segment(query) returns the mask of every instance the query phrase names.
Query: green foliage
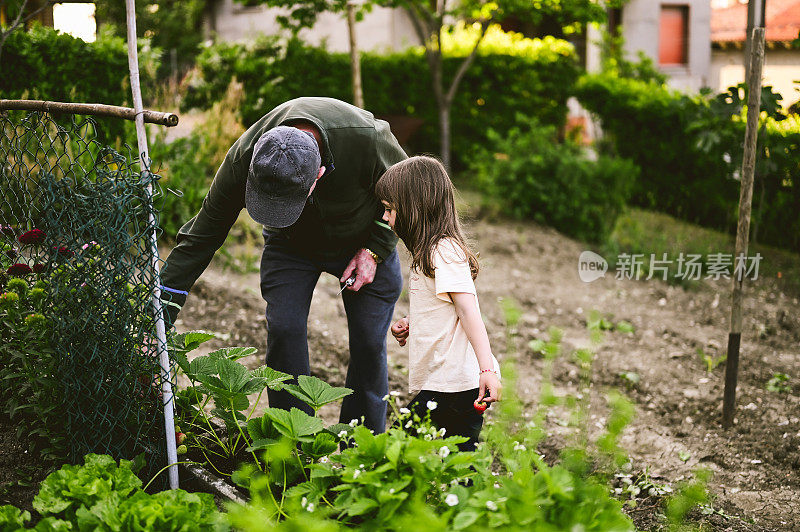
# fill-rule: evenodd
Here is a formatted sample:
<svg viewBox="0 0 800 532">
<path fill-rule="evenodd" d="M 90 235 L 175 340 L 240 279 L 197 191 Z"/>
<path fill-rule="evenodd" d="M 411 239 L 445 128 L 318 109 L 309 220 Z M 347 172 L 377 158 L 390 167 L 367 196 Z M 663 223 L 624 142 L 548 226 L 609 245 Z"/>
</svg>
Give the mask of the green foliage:
<svg viewBox="0 0 800 532">
<path fill-rule="evenodd" d="M 479 54 L 465 76 L 461 89 L 455 96 L 451 115 L 452 121 L 454 165 L 462 165 L 475 146 L 487 145 L 487 128 L 506 129 L 518 112 L 547 124 L 560 125 L 565 121 L 567 99 L 579 72 L 574 53 L 566 42 L 551 38 L 518 45 L 495 43 L 490 50 L 499 49 L 509 52 L 501 54 Z M 204 49 L 199 56 L 196 77 L 189 82 L 183 106 L 207 108 L 221 99 L 233 78 L 243 85 L 244 95 L 240 108 L 242 122 L 247 127 L 263 116 L 264 112 L 287 100 L 302 96 L 326 96 L 351 101 L 352 94 L 348 55 L 328 52 L 322 48 L 309 47 L 296 40 L 284 42 L 276 38 L 262 38 L 250 44 L 222 43 Z M 438 112 L 431 91 L 430 75 L 421 49 L 410 49 L 403 52 L 385 55 L 370 53 L 361 54 L 365 107 L 378 116 L 408 116 L 422 120 L 422 126 L 405 146 L 410 153 L 436 153 L 439 148 Z M 446 76 L 452 76 L 462 60 L 461 56 L 444 57 L 443 67 Z"/>
<path fill-rule="evenodd" d="M 560 144 L 556 141 L 556 130 L 551 126 L 542 125 L 525 117 L 518 116 L 519 125 L 500 132 L 491 130 L 487 133 L 490 147 L 478 150 L 473 159 L 469 170 L 479 188 L 489 197 L 497 201 L 504 212 L 519 218 L 528 218 L 553 227 L 573 237 L 592 242 L 602 242 L 610 234 L 618 217 L 625 205 L 629 192 L 637 175 L 637 169 L 630 161 L 601 156 L 594 162 L 581 152 L 581 148 L 568 142 Z"/>
<path fill-rule="evenodd" d="M 672 497 L 667 501 L 666 510 L 669 526 L 669 530 L 675 532 L 689 530 L 684 524 L 686 516 L 691 509 L 698 505 L 707 504 L 709 497 L 706 487 L 711 473 L 707 470 L 698 470 L 695 474 L 695 479 L 691 481 L 684 483 Z"/>
<path fill-rule="evenodd" d="M 158 49 L 160 59 L 159 78 L 172 74 L 170 65 L 172 49 L 176 54 L 177 67 L 181 71 L 185 71 L 193 64 L 203 38 L 203 30 L 202 26 L 206 3 L 202 0 L 150 0 L 146 2 L 137 2 L 135 11 L 137 27 L 137 35 L 139 39 L 146 39 L 152 42 L 152 46 Z M 111 0 L 103 0 L 95 2 L 97 8 L 96 14 L 97 22 L 121 38 L 126 38 L 126 14 L 125 3 Z"/>
<path fill-rule="evenodd" d="M 790 378 L 786 373 L 776 372 L 778 373 L 774 373 L 767 383 L 766 388 L 769 391 L 780 393 L 789 393 L 792 391 L 792 387 L 790 383 L 789 384 Z"/>
<path fill-rule="evenodd" d="M 160 203 L 159 224 L 165 237 L 171 241 L 175 238 L 181 226 L 198 212 L 212 180 L 230 147 L 245 130 L 237 118 L 242 98 L 241 87 L 235 83 L 226 87 L 221 100 L 212 106 L 207 119 L 194 128 L 188 136 L 167 141 L 166 131 L 162 130 L 150 145 L 150 155 L 154 163 L 154 168 L 160 177 L 159 182 L 164 195 Z"/>
<path fill-rule="evenodd" d="M 698 357 L 705 366 L 706 371 L 709 373 L 713 372 L 718 366 L 725 363 L 727 359 L 727 355 L 725 352 L 721 355 L 715 357 L 713 354 L 707 353 L 701 348 L 697 348 L 697 353 Z"/>
<path fill-rule="evenodd" d="M 17 99 L 23 98 L 70 102 L 102 103 L 113 105 L 129 105 L 131 99 L 126 46 L 124 39 L 101 32 L 94 43 L 87 43 L 82 40 L 46 27 L 35 25 L 28 31 L 13 31 L 4 45 L 0 59 L 0 71 L 15 74 L 0 76 L 0 98 Z M 139 58 L 143 86 L 154 80 L 158 51 L 154 51 L 146 40 L 140 43 Z M 118 119 L 106 119 L 100 118 L 96 120 L 109 141 L 124 135 L 123 123 Z"/>
<path fill-rule="evenodd" d="M 148 531 L 152 530 L 175 531 L 201 530 L 206 531 L 229 530 L 209 493 L 188 493 L 182 490 L 166 491 L 150 495 L 141 489 L 142 483 L 132 468 L 133 462 L 122 460 L 118 463 L 108 455 L 87 454 L 82 465 L 66 465 L 50 475 L 42 482 L 39 493 L 34 499 L 33 506 L 44 518 L 34 529 L 39 530 L 95 530 Z M 2 506 L 0 510 L 0 530 L 16 531 L 26 529 L 25 524 L 30 518 L 29 512 L 21 512 L 12 506 Z"/>
<path fill-rule="evenodd" d="M 12 264 L 28 260 L 21 253 L 36 253 L 36 246 L 26 250 L 19 250 L 11 239 L 0 235 L 0 380 L 3 384 L 0 390 L 0 410 L 19 425 L 17 439 L 28 443 L 32 450 L 47 458 L 59 458 L 65 455 L 65 436 L 57 400 L 60 384 L 55 375 L 58 364 L 53 345 L 52 311 L 45 305 L 51 282 L 49 275 L 32 273 L 19 277 L 6 278 L 6 271 Z"/>
<path fill-rule="evenodd" d="M 745 100 L 741 85 L 717 96 L 705 95 L 693 97 L 675 92 L 656 82 L 622 78 L 612 73 L 584 76 L 576 87 L 577 94 L 583 105 L 598 116 L 609 139 L 609 149 L 619 155 L 630 159 L 641 168 L 641 176 L 634 186 L 631 202 L 637 206 L 661 211 L 698 224 L 732 233 L 737 220 L 744 125 L 742 104 Z M 796 119 L 785 120 L 777 107 L 780 98 L 765 86 L 762 98 L 762 123 L 760 130 L 753 201 L 751 240 L 774 244 L 789 249 L 800 247 L 800 220 L 795 216 L 800 206 L 800 168 L 794 155 L 800 145 L 800 127 Z"/>
</svg>

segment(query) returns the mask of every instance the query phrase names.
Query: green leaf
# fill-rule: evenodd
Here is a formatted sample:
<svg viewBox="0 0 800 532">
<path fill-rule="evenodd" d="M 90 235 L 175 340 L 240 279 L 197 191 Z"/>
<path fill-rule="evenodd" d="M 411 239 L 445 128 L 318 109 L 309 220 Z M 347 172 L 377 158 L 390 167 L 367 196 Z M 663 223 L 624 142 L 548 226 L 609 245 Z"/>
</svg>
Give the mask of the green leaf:
<svg viewBox="0 0 800 532">
<path fill-rule="evenodd" d="M 264 381 L 266 386 L 274 390 L 278 390 L 282 389 L 281 383 L 292 378 L 292 376 L 286 373 L 283 373 L 265 365 L 250 371 L 250 375 L 251 379 L 259 379 Z"/>
<path fill-rule="evenodd" d="M 322 431 L 317 433 L 313 442 L 303 442 L 301 447 L 304 452 L 316 459 L 330 454 L 338 448 L 338 442 L 336 438 L 327 432 Z"/>
<path fill-rule="evenodd" d="M 361 498 L 352 504 L 348 506 L 346 511 L 348 515 L 353 516 L 363 515 L 373 509 L 378 507 L 378 503 L 374 500 L 365 498 Z"/>
<path fill-rule="evenodd" d="M 281 441 L 277 439 L 264 438 L 262 439 L 253 440 L 252 444 L 246 449 L 247 452 L 251 452 L 264 449 L 268 447 L 276 444 Z"/>
<path fill-rule="evenodd" d="M 469 508 L 457 514 L 453 520 L 453 529 L 457 530 L 461 530 L 466 528 L 476 522 L 480 515 L 476 510 Z"/>
<path fill-rule="evenodd" d="M 342 387 L 334 387 L 319 378 L 301 374 L 298 378 L 298 384 L 283 385 L 284 389 L 299 399 L 307 403 L 316 411 L 324 405 L 340 399 L 353 393 L 351 389 Z"/>
<path fill-rule="evenodd" d="M 323 429 L 324 424 L 322 420 L 312 416 L 294 407 L 289 411 L 276 408 L 267 408 L 264 414 L 270 418 L 273 422 L 275 427 L 280 433 L 294 441 L 314 441 L 309 437 Z"/>
<path fill-rule="evenodd" d="M 222 385 L 229 391 L 234 393 L 238 393 L 242 390 L 249 379 L 248 371 L 242 364 L 228 359 L 221 358 L 216 360 L 216 365 Z"/>
<path fill-rule="evenodd" d="M 214 358 L 224 358 L 228 360 L 235 361 L 254 354 L 258 351 L 256 347 L 224 347 L 209 354 L 208 356 Z"/>
</svg>

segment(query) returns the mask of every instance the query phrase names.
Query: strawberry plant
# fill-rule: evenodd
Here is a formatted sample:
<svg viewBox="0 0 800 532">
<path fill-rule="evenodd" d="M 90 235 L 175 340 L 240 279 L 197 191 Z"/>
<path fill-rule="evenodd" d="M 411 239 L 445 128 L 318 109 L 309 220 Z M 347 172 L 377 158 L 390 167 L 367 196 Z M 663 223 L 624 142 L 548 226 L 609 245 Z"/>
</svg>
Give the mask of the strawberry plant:
<svg viewBox="0 0 800 532">
<path fill-rule="evenodd" d="M 207 355 L 189 360 L 186 354 L 214 336 L 209 333 L 196 331 L 174 336 L 172 343 L 172 352 L 178 366 L 190 381 L 191 385 L 177 392 L 176 401 L 182 426 L 188 429 L 188 448 L 196 450 L 220 475 L 229 476 L 239 461 L 245 460 L 248 454 L 259 471 L 267 471 L 269 464 L 261 460 L 256 452 L 267 448 L 284 439 L 302 447 L 298 452 L 314 456 L 320 455 L 321 449 L 335 449 L 338 441 L 329 430 L 323 434 L 323 422 L 316 415 L 321 407 L 352 393 L 351 389 L 334 387 L 315 377 L 299 376 L 296 384 L 287 382 L 292 376 L 263 366 L 249 371 L 239 360 L 256 352 L 255 348 L 230 347 L 217 350 Z M 268 407 L 260 417 L 254 417 L 256 405 L 267 388 L 287 391 L 310 406 L 316 414 L 311 416 L 296 408 L 289 411 Z M 250 394 L 259 394 L 251 407 Z M 219 425 L 225 428 L 222 434 L 218 431 Z"/>
</svg>

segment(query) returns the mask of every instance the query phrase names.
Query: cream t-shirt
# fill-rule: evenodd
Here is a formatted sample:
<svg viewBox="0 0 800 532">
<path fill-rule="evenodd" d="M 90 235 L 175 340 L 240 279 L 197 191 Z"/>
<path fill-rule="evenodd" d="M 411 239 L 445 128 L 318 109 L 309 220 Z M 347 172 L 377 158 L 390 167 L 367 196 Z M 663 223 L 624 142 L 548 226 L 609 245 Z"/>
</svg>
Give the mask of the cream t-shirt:
<svg viewBox="0 0 800 532">
<path fill-rule="evenodd" d="M 439 241 L 433 256 L 435 278 L 429 278 L 414 269 L 410 272 L 408 289 L 410 302 L 409 325 L 409 390 L 413 394 L 423 390 L 446 392 L 456 392 L 479 388 L 479 366 L 476 356 L 458 317 L 454 304 L 449 296 L 449 292 L 472 293 L 478 306 L 477 294 L 466 255 L 456 242 L 446 238 Z M 494 366 L 499 376 L 499 364 L 492 354 Z"/>
</svg>

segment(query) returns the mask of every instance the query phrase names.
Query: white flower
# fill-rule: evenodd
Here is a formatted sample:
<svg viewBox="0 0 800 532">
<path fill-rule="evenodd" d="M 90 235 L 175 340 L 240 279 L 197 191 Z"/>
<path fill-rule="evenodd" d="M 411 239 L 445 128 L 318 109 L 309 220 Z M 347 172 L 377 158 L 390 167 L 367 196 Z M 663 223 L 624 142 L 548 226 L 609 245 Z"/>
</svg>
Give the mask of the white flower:
<svg viewBox="0 0 800 532">
<path fill-rule="evenodd" d="M 339 438 L 343 438 L 343 437 L 347 436 L 347 431 L 345 430 L 343 430 L 339 432 L 338 435 Z"/>
<path fill-rule="evenodd" d="M 443 458 L 447 457 L 450 453 L 450 448 L 446 446 L 442 446 L 439 450 L 439 456 Z"/>
<path fill-rule="evenodd" d="M 304 509 L 307 506 L 308 502 L 306 497 L 303 497 L 301 500 L 301 505 Z"/>
<path fill-rule="evenodd" d="M 437 402 L 433 401 L 434 400 L 429 400 L 428 402 L 427 400 L 426 407 L 430 410 L 434 410 L 436 409 L 438 405 Z"/>
<path fill-rule="evenodd" d="M 359 422 L 358 419 L 352 419 L 349 423 L 349 425 L 352 427 L 354 427 L 359 424 L 357 423 Z"/>
<path fill-rule="evenodd" d="M 356 479 L 362 472 L 362 470 L 358 469 L 356 469 L 353 474 L 353 478 Z"/>
<path fill-rule="evenodd" d="M 518 451 L 525 451 L 526 449 L 525 445 L 515 441 L 514 443 L 515 443 L 513 450 Z"/>
<path fill-rule="evenodd" d="M 423 456 L 419 456 L 419 459 L 420 463 L 424 463 L 425 460 Z"/>
<path fill-rule="evenodd" d="M 404 407 L 403 407 L 399 409 L 399 411 L 400 413 L 405 415 L 410 413 L 410 411 L 408 408 Z"/>
<path fill-rule="evenodd" d="M 382 397 L 383 402 L 384 401 L 388 401 L 390 396 L 388 395 L 390 394 L 386 394 L 386 395 Z"/>
<path fill-rule="evenodd" d="M 306 509 L 309 512 L 313 512 L 314 508 L 315 505 L 313 503 L 309 503 Z"/>
<path fill-rule="evenodd" d="M 397 397 L 401 395 L 401 393 L 393 390 L 393 391 L 390 392 L 390 395 L 393 396 Z"/>
<path fill-rule="evenodd" d="M 486 502 L 486 506 L 488 510 L 492 511 L 496 511 L 498 508 L 496 503 L 490 500 Z"/>
<path fill-rule="evenodd" d="M 395 493 L 395 488 L 390 488 L 389 491 L 390 495 L 391 494 Z"/>
<path fill-rule="evenodd" d="M 459 499 L 457 495 L 452 493 L 447 495 L 445 499 L 445 504 L 446 504 L 451 507 L 456 505 L 459 503 Z"/>
<path fill-rule="evenodd" d="M 411 427 L 413 423 L 412 420 L 408 420 L 406 424 L 405 423 L 405 428 L 409 428 Z"/>
<path fill-rule="evenodd" d="M 495 482 L 494 484 L 494 488 L 499 489 L 501 487 L 499 483 Z"/>
<path fill-rule="evenodd" d="M 444 427 L 439 430 L 439 435 L 440 437 L 444 437 L 446 433 L 446 429 Z"/>
<path fill-rule="evenodd" d="M 319 460 L 320 463 L 328 463 L 329 461 L 329 457 L 327 456 L 322 456 Z"/>
<path fill-rule="evenodd" d="M 430 434 L 426 434 L 425 433 L 424 438 L 426 441 L 430 441 L 432 440 L 432 436 Z"/>
<path fill-rule="evenodd" d="M 359 469 L 364 470 L 365 468 L 365 464 L 360 464 L 359 467 Z"/>
</svg>

